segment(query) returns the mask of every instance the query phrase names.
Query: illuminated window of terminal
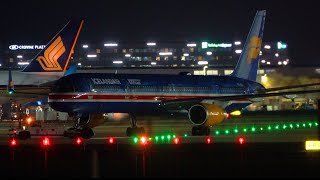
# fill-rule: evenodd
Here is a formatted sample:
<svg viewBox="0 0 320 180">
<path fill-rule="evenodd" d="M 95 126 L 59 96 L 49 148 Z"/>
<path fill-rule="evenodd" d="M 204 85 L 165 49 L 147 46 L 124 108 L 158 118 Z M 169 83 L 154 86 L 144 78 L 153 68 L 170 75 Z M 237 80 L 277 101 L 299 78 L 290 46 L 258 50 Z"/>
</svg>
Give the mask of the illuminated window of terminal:
<svg viewBox="0 0 320 180">
<path fill-rule="evenodd" d="M 224 70 L 224 75 L 230 75 L 233 71 L 234 70 Z"/>
<path fill-rule="evenodd" d="M 207 75 L 218 75 L 218 70 L 207 70 Z"/>
</svg>

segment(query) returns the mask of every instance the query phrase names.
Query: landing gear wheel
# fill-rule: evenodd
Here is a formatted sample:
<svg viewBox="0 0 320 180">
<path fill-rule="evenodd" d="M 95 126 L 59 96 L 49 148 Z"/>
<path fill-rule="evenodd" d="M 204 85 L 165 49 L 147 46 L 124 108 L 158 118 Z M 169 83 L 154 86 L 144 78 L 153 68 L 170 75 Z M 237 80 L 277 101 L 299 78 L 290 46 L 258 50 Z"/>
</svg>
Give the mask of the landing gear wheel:
<svg viewBox="0 0 320 180">
<path fill-rule="evenodd" d="M 82 129 L 81 132 L 81 137 L 83 137 L 85 139 L 89 139 L 94 136 L 93 130 L 90 128 L 86 127 Z"/>
</svg>

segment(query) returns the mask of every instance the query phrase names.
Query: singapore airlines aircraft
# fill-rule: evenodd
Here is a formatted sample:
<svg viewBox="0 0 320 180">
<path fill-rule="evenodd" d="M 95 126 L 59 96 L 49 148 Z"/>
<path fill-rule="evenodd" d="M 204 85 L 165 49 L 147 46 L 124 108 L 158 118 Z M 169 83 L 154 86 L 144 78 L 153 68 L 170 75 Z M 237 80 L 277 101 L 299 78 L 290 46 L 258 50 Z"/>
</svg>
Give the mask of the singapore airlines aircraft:
<svg viewBox="0 0 320 180">
<path fill-rule="evenodd" d="M 49 93 L 51 88 L 38 88 L 38 86 L 51 82 L 62 77 L 65 72 L 66 72 L 68 65 L 70 59 L 84 21 L 82 20 L 80 21 L 69 21 L 50 41 L 33 59 L 28 66 L 27 66 L 21 71 L 12 71 L 9 68 L 9 72 L 3 71 L 0 72 L 0 93 L 1 91 L 0 100 L 0 104 L 15 102 L 19 104 L 35 99 L 40 97 L 35 93 Z M 19 93 L 15 93 L 15 91 L 19 91 Z M 9 79 L 7 78 L 9 73 Z"/>
<path fill-rule="evenodd" d="M 240 110 L 252 103 L 263 99 L 262 97 L 304 93 L 320 92 L 320 90 L 314 91 L 296 91 L 276 93 L 269 93 L 275 90 L 281 90 L 291 88 L 289 87 L 269 90 L 256 81 L 257 73 L 259 62 L 259 52 L 261 47 L 266 11 L 261 10 L 257 12 L 244 46 L 242 53 L 232 74 L 225 76 L 203 76 L 179 74 L 180 75 L 117 74 L 95 73 L 78 73 L 65 76 L 57 80 L 52 88 L 48 98 L 49 105 L 54 109 L 61 112 L 66 112 L 77 121 L 75 127 L 71 128 L 66 131 L 66 136 L 74 137 L 80 135 L 85 138 L 91 138 L 94 134 L 89 123 L 101 122 L 102 114 L 116 112 L 125 113 L 129 113 L 132 126 L 127 128 L 127 135 L 146 133 L 143 127 L 137 127 L 135 116 L 139 113 L 144 112 L 178 111 L 183 110 L 187 111 L 190 122 L 194 124 L 192 131 L 192 135 L 209 135 L 211 126 L 220 123 L 226 118 L 226 114 L 235 110 Z"/>
</svg>

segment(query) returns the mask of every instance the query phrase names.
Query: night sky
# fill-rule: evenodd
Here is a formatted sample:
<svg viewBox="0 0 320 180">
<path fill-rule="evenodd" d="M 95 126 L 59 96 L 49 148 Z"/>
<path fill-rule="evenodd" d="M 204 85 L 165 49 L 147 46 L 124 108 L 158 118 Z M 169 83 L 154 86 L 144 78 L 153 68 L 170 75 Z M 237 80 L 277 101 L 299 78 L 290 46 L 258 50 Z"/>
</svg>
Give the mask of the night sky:
<svg viewBox="0 0 320 180">
<path fill-rule="evenodd" d="M 236 39 L 244 41 L 257 10 L 266 9 L 267 13 L 263 41 L 268 42 L 281 40 L 288 43 L 290 63 L 297 65 L 320 65 L 320 13 L 317 1 L 306 0 L 302 1 L 264 0 L 185 0 L 104 0 L 88 0 L 84 1 L 74 0 L 37 1 L 33 0 L 17 0 L 1 3 L 0 18 L 1 26 L 1 43 L 40 43 L 46 44 L 72 17 L 78 19 L 83 18 L 85 23 L 80 35 L 78 43 L 102 43 L 107 40 L 148 41 L 146 40 L 169 41 L 204 40 L 223 40 L 229 42 Z"/>
</svg>

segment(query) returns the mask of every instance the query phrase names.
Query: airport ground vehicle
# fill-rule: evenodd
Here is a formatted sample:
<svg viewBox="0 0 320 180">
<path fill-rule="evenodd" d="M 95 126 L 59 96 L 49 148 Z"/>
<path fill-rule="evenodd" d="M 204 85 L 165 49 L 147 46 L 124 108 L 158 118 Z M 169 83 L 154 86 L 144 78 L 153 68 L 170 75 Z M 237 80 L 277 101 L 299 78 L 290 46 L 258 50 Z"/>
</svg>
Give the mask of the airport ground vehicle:
<svg viewBox="0 0 320 180">
<path fill-rule="evenodd" d="M 63 124 L 61 127 L 61 123 L 57 122 L 48 122 L 36 120 L 32 117 L 31 116 L 27 116 L 19 122 L 19 126 L 18 127 L 9 129 L 9 133 L 7 134 L 11 137 L 15 137 L 18 138 L 22 140 L 25 140 L 32 137 L 33 136 L 41 136 L 45 135 L 56 136 L 63 136 L 64 132 L 64 128 Z"/>
</svg>

